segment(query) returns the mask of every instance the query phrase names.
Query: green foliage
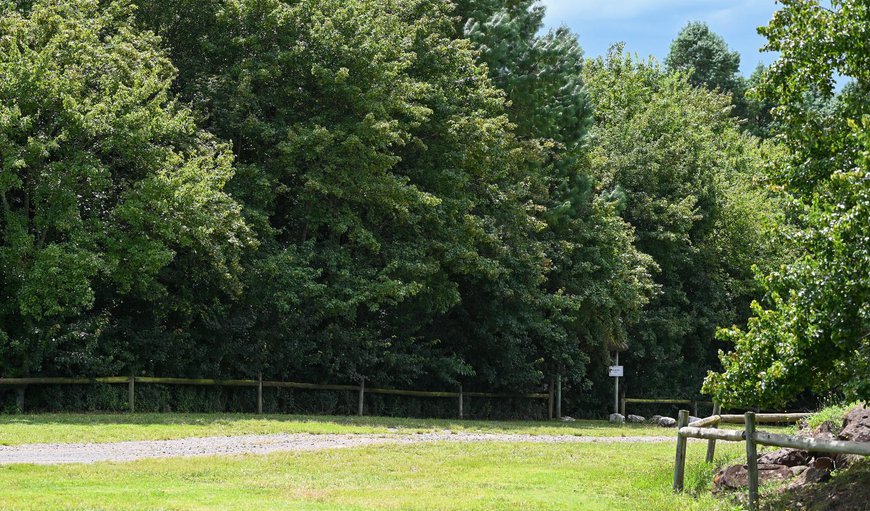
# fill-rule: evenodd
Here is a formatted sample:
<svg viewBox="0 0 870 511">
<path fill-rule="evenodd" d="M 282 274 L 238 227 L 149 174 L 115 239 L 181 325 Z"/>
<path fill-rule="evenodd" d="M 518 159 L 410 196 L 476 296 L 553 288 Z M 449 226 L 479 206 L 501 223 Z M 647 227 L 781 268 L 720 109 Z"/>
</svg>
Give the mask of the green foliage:
<svg viewBox="0 0 870 511">
<path fill-rule="evenodd" d="M 95 1 L 38 3 L 25 13 L 5 3 L 0 8 L 0 193 L 2 200 L 0 263 L 0 370 L 9 375 L 25 375 L 32 372 L 116 370 L 125 350 L 107 349 L 100 339 L 120 321 L 135 321 L 145 325 L 175 316 L 174 324 L 197 321 L 202 296 L 235 294 L 239 289 L 240 252 L 250 239 L 238 205 L 221 190 L 234 173 L 227 147 L 195 128 L 190 111 L 178 105 L 170 90 L 176 72 L 153 35 L 134 29 L 133 8 L 124 2 L 103 6 Z M 185 272 L 185 282 L 173 279 L 172 272 Z"/>
<path fill-rule="evenodd" d="M 780 59 L 772 65 L 758 86 L 760 93 L 777 104 L 773 115 L 781 125 L 791 157 L 780 161 L 774 175 L 785 194 L 792 199 L 791 212 L 800 230 L 791 240 L 800 252 L 793 262 L 765 274 L 762 280 L 767 299 L 753 305 L 753 315 L 746 329 L 732 328 L 721 332 L 723 338 L 734 343 L 734 350 L 720 355 L 725 371 L 708 375 L 705 387 L 726 405 L 780 405 L 808 388 L 823 394 L 836 392 L 850 399 L 867 397 L 870 390 L 870 243 L 870 64 L 865 31 L 870 19 L 870 8 L 861 1 L 833 1 L 830 9 L 814 1 L 788 1 L 761 32 L 769 38 L 768 48 L 782 53 Z M 834 99 L 833 83 L 838 75 L 852 82 Z"/>
<path fill-rule="evenodd" d="M 135 6 L 125 0 L 2 2 L 0 23 L 0 370 L 3 375 L 134 373 L 208 377 L 264 375 L 273 379 L 344 382 L 363 377 L 380 385 L 537 390 L 556 372 L 576 388 L 589 388 L 613 348 L 630 342 L 634 380 L 660 392 L 692 393 L 711 358 L 714 326 L 742 321 L 757 290 L 749 267 L 772 270 L 780 255 L 773 235 L 779 206 L 760 185 L 762 161 L 779 156 L 779 148 L 740 133 L 728 113 L 729 97 L 694 86 L 694 79 L 727 92 L 735 61 L 720 38 L 692 24 L 675 44 L 671 67 L 689 72 L 671 73 L 618 56 L 585 64 L 577 38 L 566 29 L 542 31 L 544 8 L 532 0 L 461 0 L 455 5 L 437 0 L 154 0 Z M 169 396 L 156 391 L 150 403 L 172 398 L 177 407 L 236 405 L 233 398 L 193 392 Z M 833 116 L 833 108 L 817 108 L 817 115 Z M 335 397 L 323 407 L 345 406 Z"/>
<path fill-rule="evenodd" d="M 596 108 L 596 124 L 591 137 L 593 167 L 604 188 L 623 195 L 622 216 L 635 228 L 637 249 L 653 258 L 659 270 L 653 276 L 659 292 L 643 311 L 639 322 L 628 329 L 632 347 L 626 360 L 631 382 L 642 382 L 644 392 L 668 395 L 690 395 L 697 390 L 707 369 L 716 360 L 713 334 L 717 325 L 740 321 L 747 313 L 746 307 L 757 291 L 750 268 L 754 262 L 769 266 L 779 257 L 771 236 L 777 227 L 779 206 L 758 181 L 765 159 L 778 150 L 741 132 L 728 112 L 729 97 L 693 86 L 684 75 L 664 73 L 655 63 L 634 61 L 615 47 L 607 58 L 588 61 L 584 75 Z"/>
<path fill-rule="evenodd" d="M 689 22 L 671 43 L 669 54 L 664 61 L 669 71 L 687 73 L 689 82 L 696 86 L 705 87 L 713 90 L 717 89 L 722 92 L 735 93 L 741 89 L 741 83 L 739 75 L 740 55 L 737 51 L 730 51 L 723 38 L 710 30 L 705 22 Z"/>
<path fill-rule="evenodd" d="M 852 403 L 835 405 L 828 406 L 814 413 L 806 419 L 806 426 L 811 429 L 814 429 L 826 422 L 830 422 L 833 426 L 834 433 L 838 433 L 842 425 L 845 415 L 850 411 L 855 408 L 865 404 L 857 401 Z"/>
<path fill-rule="evenodd" d="M 548 270 L 542 296 L 536 300 L 545 320 L 538 322 L 534 335 L 543 353 L 548 372 L 565 374 L 574 382 L 588 386 L 586 364 L 606 363 L 607 351 L 625 342 L 627 324 L 634 320 L 653 290 L 649 274 L 652 263 L 649 257 L 634 248 L 634 230 L 618 214 L 618 198 L 611 194 L 603 194 L 591 174 L 586 135 L 592 122 L 592 111 L 583 82 L 583 55 L 575 36 L 563 28 L 542 33 L 544 9 L 532 1 L 515 2 L 461 2 L 458 10 L 465 20 L 464 33 L 479 49 L 493 82 L 506 92 L 510 105 L 508 112 L 529 152 L 540 155 L 528 168 L 528 180 L 541 228 L 537 235 L 547 259 Z"/>
</svg>

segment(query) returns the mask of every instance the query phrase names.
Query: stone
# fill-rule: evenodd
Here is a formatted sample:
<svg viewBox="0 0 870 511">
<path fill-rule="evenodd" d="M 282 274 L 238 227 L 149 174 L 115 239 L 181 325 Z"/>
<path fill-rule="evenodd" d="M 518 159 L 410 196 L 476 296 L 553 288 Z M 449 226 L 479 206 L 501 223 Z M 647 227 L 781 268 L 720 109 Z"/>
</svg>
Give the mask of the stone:
<svg viewBox="0 0 870 511">
<path fill-rule="evenodd" d="M 660 415 L 652 415 L 648 420 L 649 422 L 654 424 L 658 424 L 658 421 L 663 417 Z"/>
<path fill-rule="evenodd" d="M 577 420 L 572 417 L 568 416 L 563 416 L 562 418 L 561 416 L 561 421 L 568 422 L 574 422 Z"/>
<path fill-rule="evenodd" d="M 625 422 L 625 418 L 622 414 L 616 413 L 610 414 L 609 421 L 609 422 L 618 424 L 622 424 Z"/>
<path fill-rule="evenodd" d="M 627 417 L 627 421 L 630 423 L 642 423 L 646 421 L 646 419 L 642 416 L 629 414 Z"/>
<path fill-rule="evenodd" d="M 812 467 L 808 467 L 803 471 L 788 485 L 789 490 L 812 484 L 823 482 L 830 478 L 830 471 L 827 471 Z"/>
<path fill-rule="evenodd" d="M 793 466 L 789 468 L 789 469 L 793 476 L 797 476 L 804 472 L 804 471 L 808 469 L 808 466 L 804 465 L 799 465 L 797 466 Z"/>
<path fill-rule="evenodd" d="M 789 485 L 789 489 L 793 489 L 808 485 L 824 482 L 830 478 L 831 474 L 835 467 L 834 460 L 828 457 L 822 456 L 814 459 L 805 470 L 802 471 Z"/>
<path fill-rule="evenodd" d="M 834 427 L 832 422 L 828 421 L 825 421 L 811 431 L 809 435 L 810 437 L 824 439 L 834 439 L 835 436 L 833 432 Z"/>
<path fill-rule="evenodd" d="M 696 421 L 701 420 L 701 418 L 692 416 L 689 416 L 688 420 L 689 424 Z"/>
<path fill-rule="evenodd" d="M 748 469 L 746 465 L 732 465 L 718 472 L 713 479 L 713 491 L 718 492 L 724 490 L 734 490 L 744 488 L 748 486 Z M 793 477 L 790 468 L 783 465 L 764 464 L 758 464 L 758 472 L 759 484 L 762 484 L 775 481 L 782 481 Z"/>
<path fill-rule="evenodd" d="M 675 419 L 668 417 L 660 417 L 658 420 L 657 424 L 662 427 L 672 427 L 676 426 L 677 421 Z"/>
<path fill-rule="evenodd" d="M 857 407 L 848 412 L 844 418 L 843 423 L 843 427 L 837 438 L 841 440 L 857 442 L 870 442 L 870 409 L 862 407 Z"/>
<path fill-rule="evenodd" d="M 834 459 L 827 457 L 816 457 L 809 465 L 809 467 L 816 469 L 830 472 L 834 470 L 835 466 Z"/>
<path fill-rule="evenodd" d="M 809 453 L 801 450 L 785 448 L 763 454 L 758 458 L 758 463 L 783 465 L 789 467 L 807 465 L 809 458 Z"/>
</svg>

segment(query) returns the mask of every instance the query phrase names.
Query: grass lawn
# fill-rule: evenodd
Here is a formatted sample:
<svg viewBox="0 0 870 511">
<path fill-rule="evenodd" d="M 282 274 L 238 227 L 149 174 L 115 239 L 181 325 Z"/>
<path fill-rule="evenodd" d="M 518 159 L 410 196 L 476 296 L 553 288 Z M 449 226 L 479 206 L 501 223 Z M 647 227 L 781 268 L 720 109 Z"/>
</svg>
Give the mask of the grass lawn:
<svg viewBox="0 0 870 511">
<path fill-rule="evenodd" d="M 645 425 L 613 426 L 605 421 L 547 422 L 517 421 L 491 421 L 390 418 L 386 417 L 314 416 L 228 414 L 168 414 L 49 414 L 0 416 L 0 445 L 16 445 L 26 443 L 106 442 L 128 440 L 150 440 L 205 436 L 226 436 L 248 434 L 289 433 L 386 433 L 409 434 L 424 431 L 441 430 L 531 434 L 558 434 L 596 436 L 676 436 L 676 429 Z"/>
<path fill-rule="evenodd" d="M 544 444 L 487 442 L 471 444 L 444 443 L 383 446 L 251 456 L 148 460 L 126 463 L 49 466 L 18 465 L 0 466 L 0 509 L 141 510 L 147 509 L 214 510 L 268 509 L 273 510 L 582 510 L 633 511 L 710 510 L 718 505 L 705 491 L 699 498 L 671 493 L 674 444 Z M 689 487 L 702 478 L 690 468 L 702 460 L 706 444 L 692 441 L 689 446 Z M 719 454 L 737 456 L 742 452 L 742 444 L 721 444 Z"/>
</svg>

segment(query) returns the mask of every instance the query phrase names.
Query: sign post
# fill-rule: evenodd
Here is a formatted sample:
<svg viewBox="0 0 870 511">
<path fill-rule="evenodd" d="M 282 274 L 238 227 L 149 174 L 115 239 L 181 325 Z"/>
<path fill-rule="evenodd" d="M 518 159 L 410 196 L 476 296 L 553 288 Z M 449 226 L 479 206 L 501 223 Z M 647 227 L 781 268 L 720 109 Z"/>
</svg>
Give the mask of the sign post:
<svg viewBox="0 0 870 511">
<path fill-rule="evenodd" d="M 619 378 L 624 375 L 624 370 L 623 366 L 619 365 L 619 352 L 618 349 L 615 353 L 615 365 L 609 366 L 609 376 L 615 378 L 614 395 L 614 413 L 619 413 Z"/>
</svg>

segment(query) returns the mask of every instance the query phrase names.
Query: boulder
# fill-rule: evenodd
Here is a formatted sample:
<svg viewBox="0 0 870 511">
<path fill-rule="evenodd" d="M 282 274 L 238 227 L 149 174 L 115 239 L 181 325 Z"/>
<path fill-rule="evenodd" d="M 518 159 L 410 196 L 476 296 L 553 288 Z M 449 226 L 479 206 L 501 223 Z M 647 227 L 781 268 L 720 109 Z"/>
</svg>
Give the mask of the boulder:
<svg viewBox="0 0 870 511">
<path fill-rule="evenodd" d="M 572 417 L 568 416 L 564 416 L 559 420 L 566 422 L 574 422 L 577 420 Z"/>
<path fill-rule="evenodd" d="M 627 417 L 627 421 L 630 423 L 642 423 L 646 421 L 646 420 L 643 416 L 629 414 Z"/>
<path fill-rule="evenodd" d="M 658 421 L 663 417 L 660 415 L 652 415 L 648 420 L 648 422 L 655 424 L 658 424 Z"/>
<path fill-rule="evenodd" d="M 748 487 L 748 470 L 746 465 L 732 465 L 718 472 L 713 479 L 713 491 L 718 492 L 724 490 L 733 490 Z M 790 468 L 783 465 L 764 464 L 758 464 L 758 476 L 760 484 L 775 481 L 782 481 L 793 477 Z"/>
<path fill-rule="evenodd" d="M 834 432 L 833 434 L 834 427 L 833 423 L 829 421 L 825 421 L 815 428 L 808 435 L 813 438 L 828 439 L 834 439 L 835 437 Z"/>
<path fill-rule="evenodd" d="M 848 441 L 859 442 L 870 442 L 870 410 L 862 406 L 854 409 L 847 413 L 843 422 L 843 427 L 838 436 L 839 439 Z"/>
<path fill-rule="evenodd" d="M 804 465 L 797 465 L 799 466 L 794 466 L 789 469 L 792 474 L 792 475 L 797 476 L 804 472 L 804 471 L 808 469 L 808 466 Z"/>
<path fill-rule="evenodd" d="M 609 421 L 609 422 L 618 424 L 622 424 L 625 422 L 625 418 L 622 414 L 616 413 L 610 414 Z"/>
<path fill-rule="evenodd" d="M 808 467 L 799 474 L 789 485 L 789 489 L 793 489 L 812 484 L 820 483 L 826 481 L 830 478 L 832 472 L 835 467 L 834 461 L 830 458 L 826 457 L 818 457 L 811 462 Z"/>
<path fill-rule="evenodd" d="M 828 457 L 818 457 L 809 464 L 809 467 L 820 470 L 830 472 L 834 470 L 835 466 L 834 460 Z"/>
<path fill-rule="evenodd" d="M 808 467 L 803 471 L 788 485 L 788 489 L 794 489 L 809 485 L 827 481 L 830 477 L 830 472 L 812 467 Z"/>
<path fill-rule="evenodd" d="M 701 418 L 693 416 L 689 416 L 688 421 L 688 423 L 692 424 L 691 423 L 696 421 L 701 420 Z"/>
<path fill-rule="evenodd" d="M 676 426 L 676 420 L 672 418 L 668 417 L 660 417 L 657 422 L 658 425 L 662 427 L 672 427 Z"/>
<path fill-rule="evenodd" d="M 809 459 L 809 454 L 808 452 L 796 449 L 789 449 L 787 448 L 765 453 L 758 458 L 758 463 L 765 464 L 772 464 L 783 465 L 788 467 L 792 467 L 806 465 Z"/>
</svg>

